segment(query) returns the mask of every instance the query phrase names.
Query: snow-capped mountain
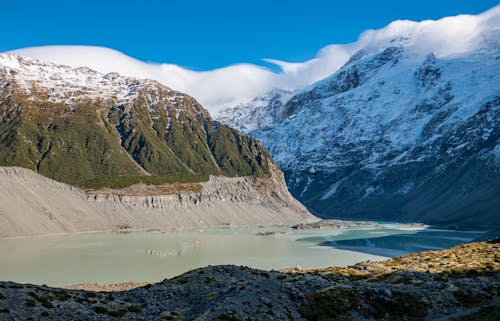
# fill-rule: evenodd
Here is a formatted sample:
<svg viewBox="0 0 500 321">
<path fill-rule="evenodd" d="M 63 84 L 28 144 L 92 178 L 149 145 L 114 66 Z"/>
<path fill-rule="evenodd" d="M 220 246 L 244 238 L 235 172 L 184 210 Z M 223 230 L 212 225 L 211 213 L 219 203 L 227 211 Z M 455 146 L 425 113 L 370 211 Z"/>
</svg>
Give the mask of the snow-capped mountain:
<svg viewBox="0 0 500 321">
<path fill-rule="evenodd" d="M 500 9 L 496 8 L 470 21 L 469 32 L 450 33 L 450 39 L 443 38 L 440 43 L 434 43 L 425 37 L 425 28 L 443 28 L 447 30 L 463 27 L 463 20 L 451 18 L 430 22 L 420 28 L 401 28 L 400 33 L 391 33 L 392 39 L 373 42 L 360 49 L 334 74 L 296 93 L 288 99 L 274 100 L 272 96 L 257 98 L 243 106 L 228 106 L 215 117 L 261 140 L 286 174 L 288 186 L 292 193 L 317 214 L 327 217 L 422 221 L 433 224 L 479 227 L 489 227 L 500 224 Z M 450 48 L 468 37 L 469 41 L 458 50 L 444 50 L 447 40 Z"/>
<path fill-rule="evenodd" d="M 271 173 L 272 160 L 259 142 L 213 120 L 207 111 L 192 97 L 169 88 L 153 80 L 125 77 L 115 73 L 103 74 L 85 67 L 75 68 L 21 56 L 0 53 L 0 166 L 19 166 L 32 169 L 39 173 L 59 181 L 87 188 L 122 187 L 143 181 L 153 184 L 206 181 L 209 175 L 268 177 Z"/>
<path fill-rule="evenodd" d="M 0 53 L 0 72 L 3 88 L 8 88 L 14 81 L 18 86 L 18 91 L 30 96 L 29 99 L 35 100 L 37 96 L 31 94 L 37 91 L 45 91 L 47 95 L 39 98 L 54 103 L 76 104 L 80 101 L 104 101 L 111 100 L 115 103 L 120 104 L 127 103 L 138 97 L 139 92 L 147 87 L 156 88 L 164 87 L 169 93 L 169 99 L 174 106 L 179 103 L 177 99 L 183 100 L 185 97 L 180 93 L 161 85 L 155 81 L 145 79 L 141 80 L 129 77 L 124 77 L 116 73 L 110 73 L 104 74 L 86 67 L 73 68 L 69 66 L 46 62 L 24 56 Z"/>
<path fill-rule="evenodd" d="M 260 96 L 250 99 L 244 99 L 237 101 L 231 102 L 231 108 L 227 108 L 222 110 L 213 116 L 223 123 L 231 124 L 231 126 L 245 133 L 251 132 L 251 131 L 269 126 L 282 119 L 284 107 L 286 103 L 293 95 L 293 91 L 284 89 L 275 89 L 262 96 Z"/>
<path fill-rule="evenodd" d="M 122 226 L 137 228 L 158 228 L 214 226 L 222 224 L 254 225 L 259 224 L 292 224 L 315 219 L 287 190 L 283 175 L 260 142 L 212 119 L 208 112 L 192 97 L 164 86 L 157 81 L 125 77 L 116 73 L 103 74 L 88 68 L 74 68 L 21 56 L 0 53 L 0 222 L 0 236 L 14 236 L 83 231 L 110 230 Z"/>
</svg>

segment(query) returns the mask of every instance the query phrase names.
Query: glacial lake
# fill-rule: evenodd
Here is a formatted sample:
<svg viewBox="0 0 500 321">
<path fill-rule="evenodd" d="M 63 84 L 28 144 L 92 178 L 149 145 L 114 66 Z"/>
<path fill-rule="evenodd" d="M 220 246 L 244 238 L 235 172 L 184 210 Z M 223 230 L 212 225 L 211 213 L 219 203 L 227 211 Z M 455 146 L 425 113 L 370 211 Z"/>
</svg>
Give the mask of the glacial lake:
<svg viewBox="0 0 500 321">
<path fill-rule="evenodd" d="M 299 265 L 303 268 L 317 268 L 331 266 L 347 266 L 361 261 L 382 259 L 417 251 L 446 248 L 458 244 L 467 242 L 479 236 L 483 232 L 441 230 L 410 227 L 393 224 L 384 224 L 378 227 L 308 230 L 295 230 L 277 227 L 229 229 L 208 229 L 177 232 L 144 231 L 124 232 L 105 232 L 6 239 L 0 239 L 0 280 L 8 280 L 25 283 L 43 284 L 54 286 L 75 284 L 87 282 L 112 283 L 131 281 L 155 282 L 178 275 L 192 269 L 209 265 L 230 264 L 242 265 L 263 269 L 280 269 Z M 262 236 L 256 234 L 280 230 L 283 234 Z"/>
</svg>

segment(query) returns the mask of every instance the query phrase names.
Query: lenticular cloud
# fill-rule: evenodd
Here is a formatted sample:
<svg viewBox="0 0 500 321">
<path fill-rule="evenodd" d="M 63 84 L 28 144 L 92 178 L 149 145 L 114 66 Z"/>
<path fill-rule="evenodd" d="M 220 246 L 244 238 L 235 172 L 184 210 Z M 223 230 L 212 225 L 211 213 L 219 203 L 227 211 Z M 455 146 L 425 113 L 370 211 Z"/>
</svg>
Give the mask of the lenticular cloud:
<svg viewBox="0 0 500 321">
<path fill-rule="evenodd" d="M 114 72 L 133 77 L 154 79 L 172 88 L 192 95 L 208 108 L 210 112 L 216 112 L 225 104 L 237 100 L 245 99 L 263 94 L 274 88 L 294 89 L 309 85 L 331 74 L 348 61 L 349 57 L 359 50 L 374 51 L 387 47 L 396 41 L 403 42 L 409 53 L 417 55 L 432 53 L 441 58 L 466 53 L 476 49 L 480 45 L 481 35 L 485 32 L 500 32 L 500 5 L 478 15 L 462 15 L 435 20 L 429 20 L 418 22 L 403 20 L 395 21 L 381 29 L 364 31 L 356 42 L 342 45 L 330 45 L 321 49 L 313 59 L 298 63 L 291 63 L 274 59 L 264 59 L 268 62 L 276 64 L 281 68 L 281 72 L 274 72 L 258 65 L 248 64 L 239 64 L 208 71 L 194 71 L 172 64 L 145 63 L 110 48 L 86 46 L 45 46 L 20 49 L 9 52 L 61 64 L 77 67 L 85 66 L 105 73 Z"/>
</svg>

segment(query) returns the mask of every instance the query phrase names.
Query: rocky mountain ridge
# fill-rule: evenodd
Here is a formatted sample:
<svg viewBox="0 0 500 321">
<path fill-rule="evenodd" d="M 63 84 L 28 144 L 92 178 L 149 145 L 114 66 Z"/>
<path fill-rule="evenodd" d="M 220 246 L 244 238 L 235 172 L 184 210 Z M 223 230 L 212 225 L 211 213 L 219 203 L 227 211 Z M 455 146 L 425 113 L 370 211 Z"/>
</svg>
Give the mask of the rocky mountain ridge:
<svg viewBox="0 0 500 321">
<path fill-rule="evenodd" d="M 291 224 L 316 219 L 291 196 L 286 188 L 283 175 L 260 142 L 213 120 L 207 111 L 192 97 L 173 90 L 154 81 L 124 77 L 114 73 L 102 74 L 87 68 L 73 68 L 25 57 L 0 53 L 0 229 L 0 237 L 4 237 L 119 229 L 173 229 L 216 226 L 237 226 L 267 224 Z"/>
<path fill-rule="evenodd" d="M 238 102 L 232 102 L 229 108 L 223 109 L 213 116 L 222 123 L 230 124 L 235 128 L 244 133 L 248 133 L 254 130 L 271 126 L 276 122 L 286 119 L 286 115 L 283 114 L 284 106 L 293 95 L 295 91 L 282 89 L 275 89 L 265 95 Z"/>
<path fill-rule="evenodd" d="M 262 141 L 285 174 L 288 186 L 292 193 L 317 215 L 324 217 L 410 221 L 452 227 L 489 228 L 500 225 L 498 210 L 500 206 L 500 80 L 500 55 L 499 28 L 490 27 L 477 36 L 477 45 L 465 52 L 441 56 L 429 51 L 416 50 L 411 34 L 394 38 L 388 46 L 380 48 L 368 47 L 357 52 L 346 64 L 330 77 L 297 92 L 285 102 L 269 99 L 265 106 L 251 102 L 244 106 L 229 107 L 220 113 L 219 119 Z M 244 127 L 240 124 L 254 124 L 253 118 L 257 113 L 267 121 L 261 126 Z"/>
<path fill-rule="evenodd" d="M 0 54 L 0 166 L 20 166 L 32 169 L 44 175 L 63 182 L 84 187 L 121 187 L 142 181 L 148 183 L 198 182 L 207 180 L 209 175 L 268 177 L 270 157 L 259 142 L 213 120 L 205 109 L 191 97 L 173 90 L 154 81 L 123 77 L 115 73 L 102 74 L 87 68 L 73 68 L 15 55 Z"/>
</svg>

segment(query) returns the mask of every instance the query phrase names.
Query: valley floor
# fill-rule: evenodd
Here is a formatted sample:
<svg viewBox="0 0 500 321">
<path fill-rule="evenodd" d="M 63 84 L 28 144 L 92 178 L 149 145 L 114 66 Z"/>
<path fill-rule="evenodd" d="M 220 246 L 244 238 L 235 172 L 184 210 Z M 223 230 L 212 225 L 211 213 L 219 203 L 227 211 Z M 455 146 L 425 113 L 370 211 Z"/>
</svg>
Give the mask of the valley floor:
<svg viewBox="0 0 500 321">
<path fill-rule="evenodd" d="M 9 282 L 0 282 L 0 320 L 220 320 L 423 320 L 497 320 L 500 316 L 500 245 L 497 241 L 470 243 L 457 246 L 447 250 L 422 252 L 378 262 L 362 262 L 346 268 L 333 267 L 317 270 L 264 271 L 237 266 L 211 266 L 191 271 L 171 279 L 155 284 L 147 284 L 128 291 L 102 292 L 54 288 Z M 112 288 L 94 288 L 98 290 L 116 290 Z"/>
</svg>

